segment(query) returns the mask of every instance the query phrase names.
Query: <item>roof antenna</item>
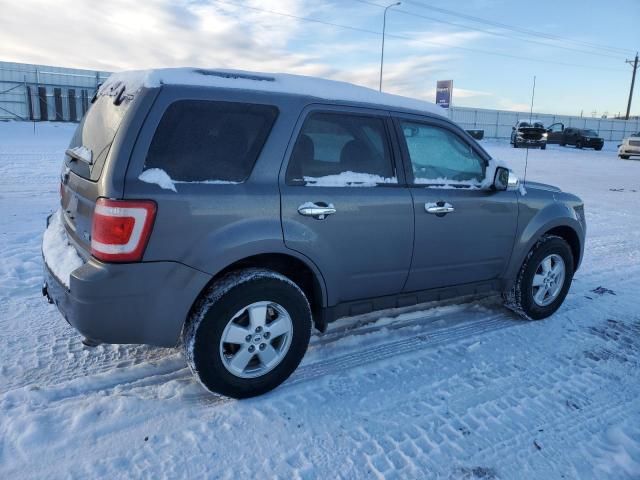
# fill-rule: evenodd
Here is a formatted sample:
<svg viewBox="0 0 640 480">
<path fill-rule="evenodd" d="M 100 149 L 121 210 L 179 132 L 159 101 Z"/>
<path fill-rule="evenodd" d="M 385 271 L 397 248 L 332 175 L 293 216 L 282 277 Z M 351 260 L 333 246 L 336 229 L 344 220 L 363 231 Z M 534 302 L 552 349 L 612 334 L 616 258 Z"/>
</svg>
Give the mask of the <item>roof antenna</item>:
<svg viewBox="0 0 640 480">
<path fill-rule="evenodd" d="M 532 95 L 531 100 L 530 113 L 529 122 L 531 126 L 532 124 L 532 115 L 535 93 L 536 77 L 534 74 L 533 80 Z M 526 150 L 525 161 L 525 169 L 524 173 L 523 182 L 524 184 L 526 182 L 526 178 L 528 162 L 528 155 L 529 149 L 527 146 Z"/>
</svg>

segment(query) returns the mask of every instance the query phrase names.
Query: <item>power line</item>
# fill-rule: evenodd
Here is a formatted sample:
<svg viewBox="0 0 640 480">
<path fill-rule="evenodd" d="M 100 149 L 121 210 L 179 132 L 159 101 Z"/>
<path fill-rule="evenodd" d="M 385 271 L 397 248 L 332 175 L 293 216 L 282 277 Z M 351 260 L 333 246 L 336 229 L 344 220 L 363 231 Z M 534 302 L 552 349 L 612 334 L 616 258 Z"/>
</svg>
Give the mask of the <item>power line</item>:
<svg viewBox="0 0 640 480">
<path fill-rule="evenodd" d="M 449 48 L 482 54 L 502 57 L 525 61 L 581 68 L 615 71 L 622 71 L 622 69 L 570 63 L 536 58 L 519 56 L 500 52 L 489 51 L 475 48 L 458 46 L 418 39 L 404 35 L 387 33 L 386 36 L 399 39 L 406 40 L 427 45 Z M 213 2 L 231 5 L 244 8 L 250 10 L 263 12 L 308 22 L 321 24 L 325 25 L 378 36 L 382 36 L 381 32 L 322 20 L 309 17 L 305 17 L 284 12 L 277 11 L 224 0 L 213 0 Z"/>
<path fill-rule="evenodd" d="M 634 52 L 629 49 L 576 40 L 558 35 L 536 31 L 516 26 L 494 21 L 434 6 L 411 0 L 405 0 L 405 3 L 411 4 L 421 8 L 439 12 L 444 14 L 466 19 L 474 22 L 481 23 L 537 37 L 542 37 L 550 39 L 563 41 L 592 48 L 603 50 L 607 50 L 611 52 L 624 53 Z"/>
<path fill-rule="evenodd" d="M 517 37 L 511 35 L 490 30 L 449 21 L 424 15 L 414 12 L 397 8 L 394 11 L 408 16 L 421 18 L 474 31 L 482 32 L 491 35 L 509 39 L 532 43 L 552 48 L 556 48 L 585 54 L 611 58 L 618 60 L 622 58 L 620 55 L 613 55 L 585 50 L 559 45 L 551 44 L 546 42 Z M 356 0 L 355 1 L 368 5 L 384 8 L 385 6 L 368 0 Z"/>
</svg>

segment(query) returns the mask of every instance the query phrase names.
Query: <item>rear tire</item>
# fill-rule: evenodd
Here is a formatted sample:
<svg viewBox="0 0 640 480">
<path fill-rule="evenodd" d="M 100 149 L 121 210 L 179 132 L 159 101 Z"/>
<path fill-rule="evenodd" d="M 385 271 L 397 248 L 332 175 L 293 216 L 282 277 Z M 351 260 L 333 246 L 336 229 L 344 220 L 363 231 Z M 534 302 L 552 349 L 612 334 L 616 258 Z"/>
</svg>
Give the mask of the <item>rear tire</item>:
<svg viewBox="0 0 640 480">
<path fill-rule="evenodd" d="M 582 143 L 579 141 L 577 142 L 576 143 L 575 148 L 578 149 L 582 149 L 583 147 Z"/>
<path fill-rule="evenodd" d="M 619 155 L 620 158 L 626 160 L 630 158 L 628 155 Z"/>
<path fill-rule="evenodd" d="M 541 150 L 546 150 L 546 145 L 547 144 L 543 145 L 539 148 L 541 148 Z"/>
<path fill-rule="evenodd" d="M 553 314 L 562 304 L 569 290 L 572 281 L 574 269 L 574 261 L 571 249 L 567 242 L 562 238 L 554 235 L 545 235 L 536 244 L 528 254 L 519 272 L 514 285 L 510 291 L 503 294 L 506 306 L 527 320 L 538 320 L 546 318 Z"/>
<path fill-rule="evenodd" d="M 186 358 L 191 371 L 205 388 L 212 392 L 236 398 L 245 398 L 263 394 L 275 388 L 287 379 L 300 363 L 307 349 L 310 337 L 312 316 L 309 302 L 300 288 L 288 278 L 276 272 L 260 269 L 247 269 L 230 273 L 219 280 L 206 292 L 194 308 L 191 316 L 185 326 L 183 338 Z"/>
<path fill-rule="evenodd" d="M 558 144 L 563 147 L 567 146 L 566 145 L 566 142 L 563 141 Z"/>
<path fill-rule="evenodd" d="M 596 152 L 597 151 L 601 151 L 603 147 L 601 146 L 597 147 L 595 147 Z"/>
</svg>

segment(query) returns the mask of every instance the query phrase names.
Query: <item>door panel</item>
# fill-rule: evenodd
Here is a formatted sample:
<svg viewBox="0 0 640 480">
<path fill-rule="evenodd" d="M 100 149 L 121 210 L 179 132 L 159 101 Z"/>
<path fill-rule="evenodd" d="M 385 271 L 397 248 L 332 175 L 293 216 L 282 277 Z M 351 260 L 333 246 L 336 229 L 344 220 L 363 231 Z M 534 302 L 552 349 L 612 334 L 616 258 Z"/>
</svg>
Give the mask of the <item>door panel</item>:
<svg viewBox="0 0 640 480">
<path fill-rule="evenodd" d="M 511 253 L 515 236 L 517 219 L 517 200 L 515 191 L 492 192 L 487 190 L 449 189 L 422 187 L 415 187 L 410 189 L 414 199 L 415 221 L 415 240 L 412 268 L 404 291 L 410 291 L 449 286 L 497 278 L 505 268 Z M 454 211 L 441 217 L 426 212 L 424 204 L 437 204 L 438 202 L 447 203 L 453 207 Z"/>
<path fill-rule="evenodd" d="M 286 246 L 310 258 L 324 275 L 331 306 L 336 303 L 398 293 L 402 290 L 408 273 L 413 245 L 413 211 L 410 194 L 406 188 L 394 188 L 374 187 L 370 188 L 283 186 L 281 198 L 283 231 Z M 298 213 L 299 207 L 308 202 L 332 204 L 337 212 L 321 220 Z"/>
<path fill-rule="evenodd" d="M 316 106 L 306 109 L 292 139 L 280 179 L 282 224 L 285 245 L 309 258 L 320 269 L 326 284 L 329 305 L 401 292 L 408 275 L 413 245 L 413 206 L 411 194 L 405 185 L 403 172 L 397 169 L 395 160 L 399 155 L 390 142 L 392 126 L 387 112 L 343 107 Z M 311 208 L 331 208 L 330 214 L 314 214 Z M 366 183 L 367 175 L 375 175 L 373 183 Z"/>
<path fill-rule="evenodd" d="M 560 143 L 563 137 L 563 133 L 564 125 L 561 123 L 555 123 L 548 126 L 548 132 L 547 143 L 551 143 L 556 144 Z"/>
<path fill-rule="evenodd" d="M 494 191 L 480 187 L 487 174 L 492 175 L 493 171 L 487 171 L 488 157 L 475 143 L 470 143 L 458 127 L 446 121 L 408 116 L 395 119 L 396 129 L 401 145 L 407 181 L 412 185 L 410 189 L 414 203 L 415 229 L 414 252 L 409 276 L 404 289 L 407 292 L 496 279 L 504 271 L 512 251 L 517 225 L 518 202 L 516 191 Z M 436 213 L 435 206 L 452 207 L 449 213 Z"/>
</svg>

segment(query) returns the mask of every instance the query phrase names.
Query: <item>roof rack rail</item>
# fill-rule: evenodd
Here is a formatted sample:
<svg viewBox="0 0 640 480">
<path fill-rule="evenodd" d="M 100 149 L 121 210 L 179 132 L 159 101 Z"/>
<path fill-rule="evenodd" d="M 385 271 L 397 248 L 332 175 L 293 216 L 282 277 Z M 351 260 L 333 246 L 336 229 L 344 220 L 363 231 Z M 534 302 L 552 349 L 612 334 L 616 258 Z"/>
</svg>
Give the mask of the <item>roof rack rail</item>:
<svg viewBox="0 0 640 480">
<path fill-rule="evenodd" d="M 242 79 L 260 81 L 268 81 L 272 82 L 276 80 L 274 77 L 249 74 L 237 72 L 231 72 L 212 70 L 201 69 L 197 69 L 193 71 L 203 75 L 215 76 L 223 78 L 234 79 Z"/>
</svg>

